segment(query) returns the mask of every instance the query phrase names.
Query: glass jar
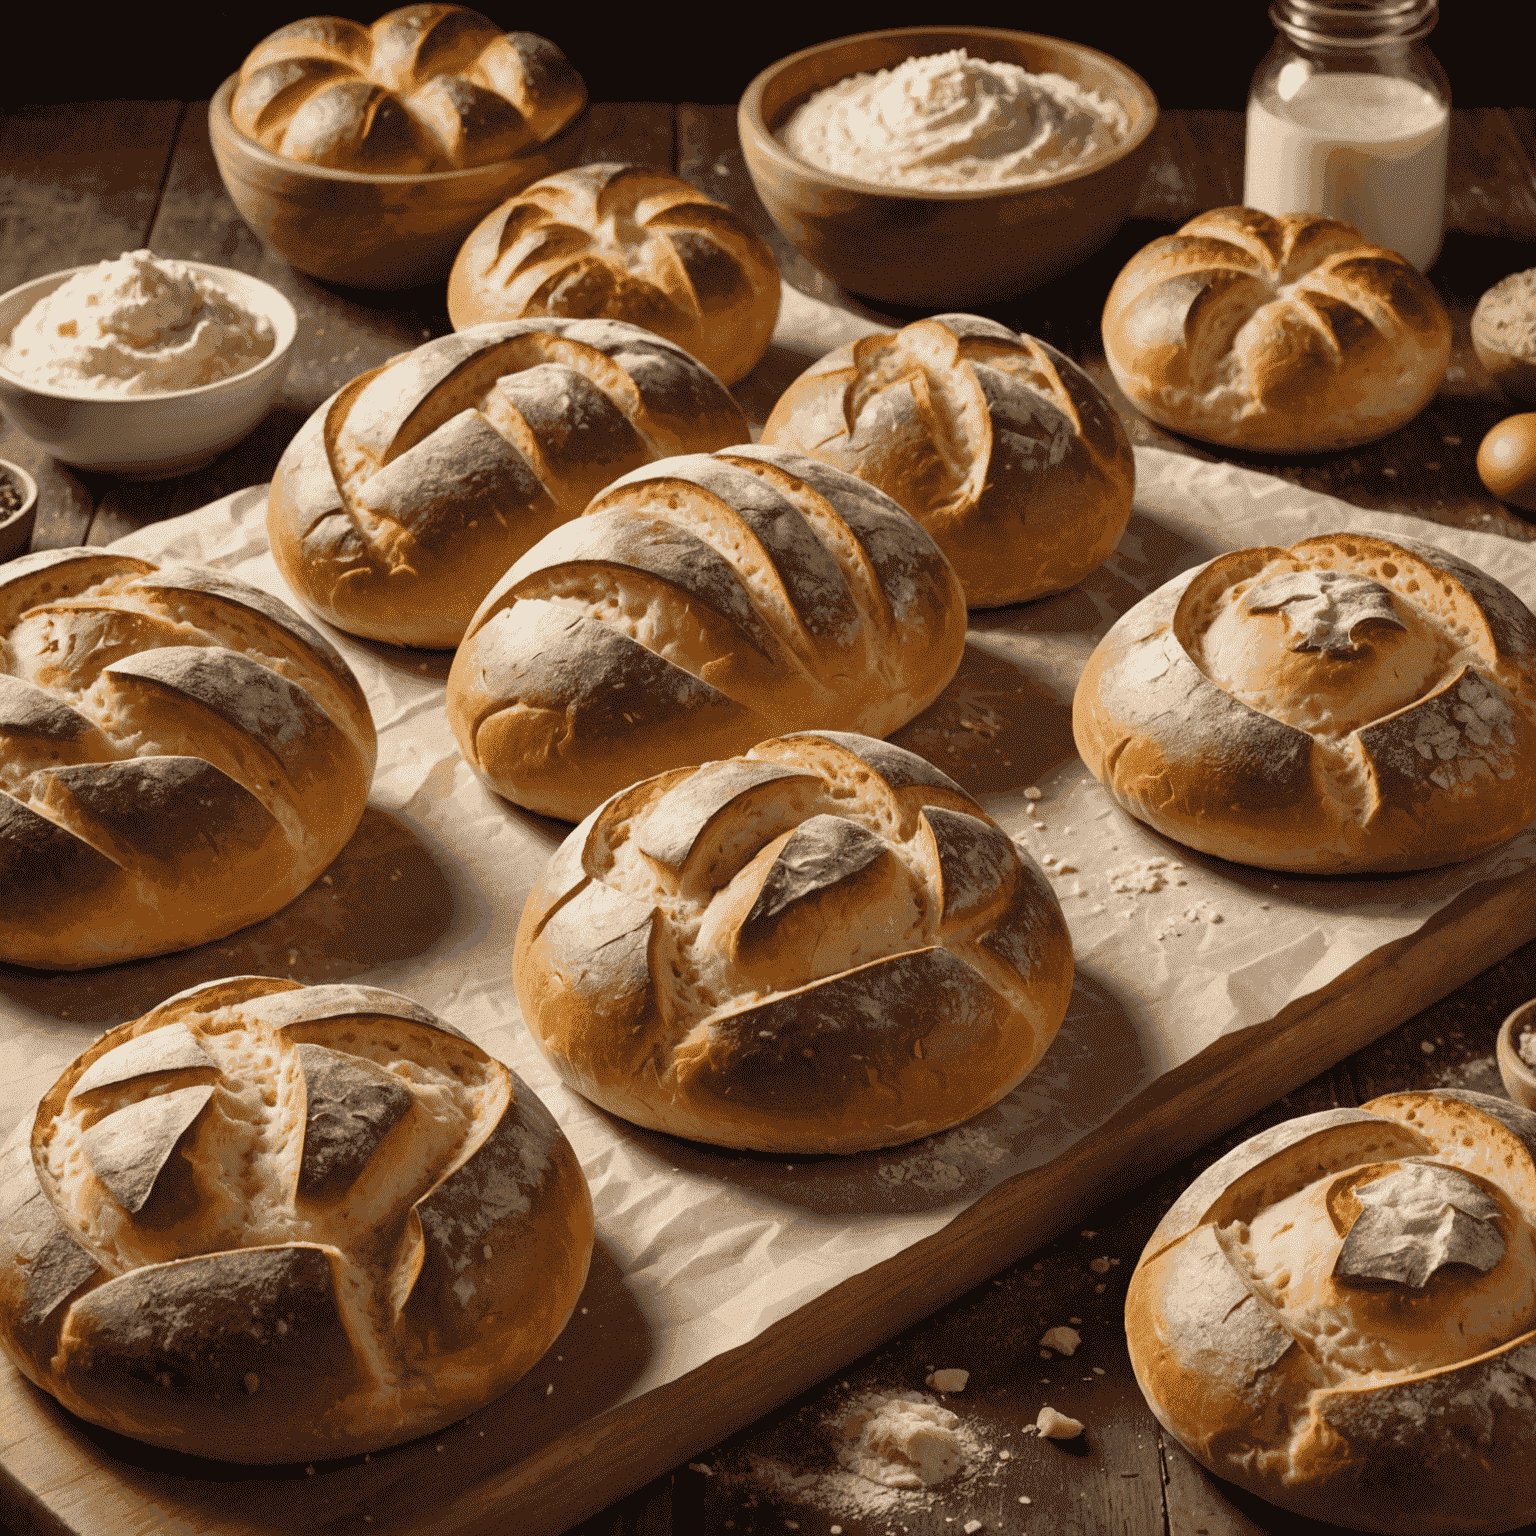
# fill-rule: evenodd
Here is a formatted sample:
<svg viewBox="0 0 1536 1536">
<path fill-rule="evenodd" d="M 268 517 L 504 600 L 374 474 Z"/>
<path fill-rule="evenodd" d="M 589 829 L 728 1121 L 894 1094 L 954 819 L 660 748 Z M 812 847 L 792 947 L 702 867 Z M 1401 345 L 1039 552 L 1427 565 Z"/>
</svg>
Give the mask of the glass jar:
<svg viewBox="0 0 1536 1536">
<path fill-rule="evenodd" d="M 1247 106 L 1244 204 L 1273 215 L 1312 211 L 1349 222 L 1373 242 L 1400 252 L 1423 272 L 1436 260 L 1443 237 L 1450 89 L 1443 71 L 1423 40 L 1437 21 L 1437 0 L 1274 0 L 1269 14 L 1278 31 L 1276 42 L 1254 75 Z"/>
</svg>

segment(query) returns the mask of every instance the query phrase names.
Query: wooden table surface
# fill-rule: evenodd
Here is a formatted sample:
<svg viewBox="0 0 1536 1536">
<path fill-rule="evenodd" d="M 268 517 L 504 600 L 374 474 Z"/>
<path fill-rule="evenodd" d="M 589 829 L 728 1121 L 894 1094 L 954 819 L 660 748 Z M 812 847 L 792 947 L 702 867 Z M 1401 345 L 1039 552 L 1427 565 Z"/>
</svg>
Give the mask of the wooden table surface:
<svg viewBox="0 0 1536 1536">
<path fill-rule="evenodd" d="M 1137 1190 L 1084 1216 L 1072 1230 L 782 1408 L 574 1528 L 582 1536 L 700 1536 L 793 1530 L 854 1536 L 946 1536 L 966 1530 L 1192 1536 L 1324 1532 L 1210 1479 L 1156 1424 L 1133 1382 L 1120 1325 L 1125 1281 L 1156 1221 L 1196 1171 L 1265 1124 L 1407 1087 L 1462 1086 L 1502 1093 L 1492 1053 L 1498 1022 L 1536 991 L 1536 943 L 1527 945 L 1397 1029 Z M 0 428 L 0 456 L 26 465 L 40 482 L 34 549 L 101 543 L 268 478 L 295 429 L 340 383 L 449 327 L 441 286 L 386 296 L 332 288 L 294 273 L 259 244 L 224 196 L 209 149 L 203 103 L 111 101 L 16 109 L 0 118 L 0 287 L 146 245 L 162 256 L 202 259 L 252 272 L 283 288 L 300 310 L 300 337 L 282 398 L 252 436 L 204 470 L 177 480 L 140 484 L 65 469 L 9 427 Z M 1446 248 L 1431 275 L 1456 325 L 1453 362 L 1436 400 L 1408 427 L 1369 447 L 1296 461 L 1224 456 L 1360 505 L 1531 542 L 1536 524 L 1503 507 L 1481 487 L 1473 463 L 1483 433 L 1518 406 L 1501 397 L 1472 354 L 1467 329 L 1476 298 L 1498 278 L 1536 262 L 1536 111 L 1480 109 L 1453 114 Z M 986 313 L 1048 340 L 1085 366 L 1117 402 L 1134 441 L 1206 458 L 1223 457 L 1151 426 L 1128 406 L 1108 377 L 1097 316 L 1114 275 L 1134 250 L 1200 210 L 1241 200 L 1242 115 L 1231 112 L 1167 111 L 1132 221 L 1106 250 L 1057 283 Z M 850 1494 L 851 1480 L 831 1477 L 829 1424 L 859 1391 L 921 1389 L 930 1369 L 950 1366 L 972 1372 L 965 1393 L 951 1401 L 974 1441 L 969 1473 L 920 1495 Z M 858 309 L 782 242 L 757 201 L 741 163 L 732 108 L 621 102 L 594 106 L 583 159 L 636 161 L 672 168 L 744 214 L 776 248 L 785 281 L 830 302 Z M 1045 1402 L 1087 1424 L 1081 1441 L 1046 1443 L 1022 1432 Z M 758 421 L 791 376 L 765 364 L 738 388 Z M 1044 1330 L 1071 1321 L 1084 1340 L 1073 1358 L 1041 1357 Z"/>
</svg>

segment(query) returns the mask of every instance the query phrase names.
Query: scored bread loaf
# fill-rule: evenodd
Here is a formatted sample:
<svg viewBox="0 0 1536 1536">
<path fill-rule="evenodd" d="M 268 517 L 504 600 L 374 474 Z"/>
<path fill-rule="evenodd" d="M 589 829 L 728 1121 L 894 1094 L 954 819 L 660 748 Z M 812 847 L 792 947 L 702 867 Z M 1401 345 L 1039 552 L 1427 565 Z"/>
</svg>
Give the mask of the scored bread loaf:
<svg viewBox="0 0 1536 1536">
<path fill-rule="evenodd" d="M 0 570 L 0 912 L 0 961 L 52 969 L 97 966 L 196 945 L 268 916 L 300 894 L 348 842 L 365 808 L 375 760 L 375 731 L 363 691 L 336 649 L 287 606 L 254 586 L 211 568 L 154 562 L 104 549 L 77 548 L 35 553 Z"/>
<path fill-rule="evenodd" d="M 353 634 L 410 646 L 452 648 L 488 591 L 519 556 L 551 529 L 580 513 L 598 491 L 622 474 L 659 458 L 745 442 L 751 434 L 743 412 L 716 378 L 680 347 L 639 327 L 616 321 L 542 318 L 493 323 L 433 340 L 350 382 L 315 412 L 283 453 L 269 491 L 268 529 L 274 560 L 293 589 L 328 621 Z"/>
<path fill-rule="evenodd" d="M 0 1152 L 0 1343 L 26 1376 L 77 1415 L 124 1435 L 199 1456 L 263 1464 L 359 1454 L 436 1430 L 481 1406 L 521 1377 L 564 1327 L 584 1283 L 594 1239 L 591 1200 L 576 1156 L 539 1098 L 510 1070 L 411 999 L 375 988 L 247 976 L 205 983 L 108 1032 L 70 1064 Z"/>
<path fill-rule="evenodd" d="M 1136 1379 L 1160 1423 L 1212 1472 L 1296 1514 L 1390 1536 L 1433 1536 L 1506 1531 L 1536 1519 L 1536 1487 L 1530 1476 L 1536 1432 L 1536 1115 L 1490 1094 L 1444 1090 L 1403 1092 L 1285 1122 L 1246 1141 L 1203 1173 L 1177 1200 L 1148 1243 L 1129 1282 L 1125 1332 Z"/>
<path fill-rule="evenodd" d="M 1498 845 L 1536 817 L 1536 617 L 1508 588 L 1466 562 L 1421 541 L 1335 533 L 1303 540 L 1289 549 L 1262 547 L 1232 552 L 1175 578 L 1139 602 L 1112 627 L 1089 658 L 1073 699 L 1073 731 L 1082 759 L 1124 810 L 1181 843 L 1237 862 L 1302 873 L 1412 870 L 1465 859 Z"/>
<path fill-rule="evenodd" d="M 916 754 L 856 733 L 813 731 L 760 743 L 742 757 L 677 769 L 632 786 L 601 806 L 566 838 L 529 896 L 515 941 L 514 980 L 525 1023 L 563 1081 L 594 1103 L 642 1126 L 721 1145 L 778 1152 L 843 1153 L 895 1144 L 947 1129 L 998 1101 L 1029 1073 L 1059 1029 L 1073 985 L 1072 948 L 1058 902 L 1038 868 L 960 787 Z"/>
<path fill-rule="evenodd" d="M 333 16 L 311 17 L 285 25 L 258 44 L 245 59 L 229 108 L 237 130 L 284 158 L 347 171 L 390 174 L 434 173 L 489 165 L 512 158 L 550 139 L 586 105 L 586 86 L 556 45 L 533 32 L 507 32 L 486 17 L 462 6 L 426 3 L 395 9 L 369 26 Z"/>
<path fill-rule="evenodd" d="M 896 504 L 853 476 L 798 455 L 744 444 L 715 454 L 669 458 L 623 477 L 596 498 L 583 516 L 556 529 L 519 560 L 484 600 L 454 658 L 447 685 L 447 717 L 466 760 L 491 788 L 530 809 L 575 821 L 634 780 L 707 757 L 728 757 L 773 734 L 824 725 L 884 736 L 930 704 L 957 669 L 965 645 L 965 608 L 958 581 L 936 545 Z"/>
<path fill-rule="evenodd" d="M 456 330 L 487 321 L 545 315 L 612 318 L 638 324 L 681 345 L 728 385 L 740 380 L 761 358 L 771 339 L 780 304 L 781 281 L 772 251 L 732 210 L 706 197 L 683 178 L 644 166 L 602 163 L 584 165 L 537 181 L 487 215 L 464 242 L 449 276 L 447 307 Z"/>
<path fill-rule="evenodd" d="M 764 429 L 762 442 L 806 453 L 860 476 L 896 500 L 926 528 L 955 567 L 972 609 L 1021 602 L 1072 587 L 1111 555 L 1130 517 L 1136 471 L 1129 441 L 1114 409 L 1088 375 L 1050 345 L 978 316 L 944 314 L 840 346 L 807 369 L 780 397 Z"/>
<path fill-rule="evenodd" d="M 1304 212 L 1278 218 L 1237 206 L 1201 213 L 1172 235 L 1158 238 L 1130 259 L 1111 289 L 1101 322 L 1105 352 L 1115 379 L 1138 409 L 1164 427 L 1212 442 L 1255 451 L 1302 453 L 1331 451 L 1375 440 L 1405 423 L 1431 400 L 1449 363 L 1452 325 L 1433 287 L 1404 256 L 1370 243 L 1353 226 Z"/>
</svg>

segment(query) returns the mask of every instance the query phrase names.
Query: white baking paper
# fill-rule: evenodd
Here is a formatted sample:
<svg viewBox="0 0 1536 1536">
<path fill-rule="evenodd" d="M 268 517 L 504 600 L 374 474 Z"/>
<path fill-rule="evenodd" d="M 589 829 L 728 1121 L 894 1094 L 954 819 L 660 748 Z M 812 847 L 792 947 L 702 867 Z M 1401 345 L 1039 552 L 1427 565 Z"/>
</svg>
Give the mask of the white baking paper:
<svg viewBox="0 0 1536 1536">
<path fill-rule="evenodd" d="M 997 1182 L 1058 1157 L 1150 1081 L 1226 1033 L 1260 1023 L 1417 927 L 1472 884 L 1536 863 L 1536 828 L 1474 863 L 1411 876 L 1333 881 L 1269 875 L 1183 851 L 1115 811 L 1071 748 L 1069 702 L 1081 665 L 1110 622 L 1150 589 L 1223 549 L 1346 529 L 1427 538 L 1472 561 L 1536 604 L 1536 551 L 1511 541 L 1363 511 L 1243 469 L 1138 448 L 1136 510 L 1117 554 L 1075 591 L 1031 605 L 975 615 L 962 668 L 937 704 L 896 736 L 957 778 L 1052 874 L 1074 939 L 1079 979 L 1062 1031 L 1036 1071 L 1000 1105 L 951 1132 L 908 1147 L 845 1158 L 785 1158 L 729 1153 L 637 1130 L 590 1107 L 558 1083 L 524 1031 L 509 976 L 513 938 L 525 895 L 566 826 L 516 809 L 485 791 L 460 758 L 442 711 L 447 654 L 408 652 L 332 634 L 365 686 L 379 731 L 379 764 L 365 824 L 322 882 L 269 921 L 198 950 L 95 972 L 47 974 L 0 966 L 0 1124 L 7 1130 L 96 1033 L 203 979 L 258 972 L 311 981 L 354 979 L 408 993 L 513 1066 L 554 1111 L 577 1149 L 593 1192 L 601 1245 L 582 1313 L 516 1396 L 563 1402 L 578 1419 L 678 1377 L 857 1273 L 935 1232 Z M 129 536 L 118 546 L 149 558 L 202 560 L 238 574 L 293 602 L 265 547 L 263 487 Z M 1160 890 L 1114 891 L 1113 872 L 1162 859 Z"/>
</svg>

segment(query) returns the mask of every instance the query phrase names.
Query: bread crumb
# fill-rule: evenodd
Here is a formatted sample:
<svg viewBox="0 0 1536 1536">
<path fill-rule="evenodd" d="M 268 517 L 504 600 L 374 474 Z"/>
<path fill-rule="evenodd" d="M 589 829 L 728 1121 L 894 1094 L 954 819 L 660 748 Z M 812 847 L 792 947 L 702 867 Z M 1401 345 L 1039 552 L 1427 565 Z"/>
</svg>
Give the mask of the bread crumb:
<svg viewBox="0 0 1536 1536">
<path fill-rule="evenodd" d="M 967 1536 L 973 1536 L 974 1533 L 983 1529 L 983 1522 L 978 1519 L 971 1519 L 964 1525 L 963 1529 Z"/>
<path fill-rule="evenodd" d="M 957 1368 L 945 1368 L 931 1371 L 926 1380 L 926 1385 L 935 1390 L 947 1394 L 954 1394 L 963 1391 L 969 1379 L 969 1371 Z"/>
<path fill-rule="evenodd" d="M 1056 1326 L 1047 1331 L 1041 1338 L 1039 1342 L 1043 1349 L 1053 1350 L 1067 1357 L 1072 1356 L 1081 1343 L 1081 1338 L 1074 1328 L 1066 1326 Z"/>
<path fill-rule="evenodd" d="M 1033 802 L 1041 800 L 1043 797 L 1042 791 L 1036 786 L 1028 786 L 1024 791 L 1024 796 L 1027 801 Z"/>
<path fill-rule="evenodd" d="M 1082 1422 L 1060 1413 L 1048 1405 L 1040 1410 L 1035 1427 L 1040 1437 L 1056 1439 L 1068 1439 L 1075 1438 L 1083 1432 L 1084 1426 Z"/>
<path fill-rule="evenodd" d="M 259 1389 L 260 1383 L 259 1376 L 253 1372 L 247 1372 L 244 1376 L 244 1386 L 248 1394 L 255 1394 Z"/>
<path fill-rule="evenodd" d="M 1090 1270 L 1097 1274 L 1106 1274 L 1110 1266 L 1108 1256 L 1100 1256 L 1090 1261 L 1089 1266 Z"/>
<path fill-rule="evenodd" d="M 553 1382 L 546 1385 L 546 1396 L 552 1395 L 555 1389 Z"/>
<path fill-rule="evenodd" d="M 1433 1042 L 1426 1040 L 1420 1043 L 1420 1048 L 1423 1053 L 1427 1055 L 1432 1055 L 1436 1048 Z"/>
<path fill-rule="evenodd" d="M 703 1475 L 710 1476 L 714 1475 L 713 1469 L 706 1464 L 700 1463 L 688 1463 L 688 1468 Z"/>
</svg>

